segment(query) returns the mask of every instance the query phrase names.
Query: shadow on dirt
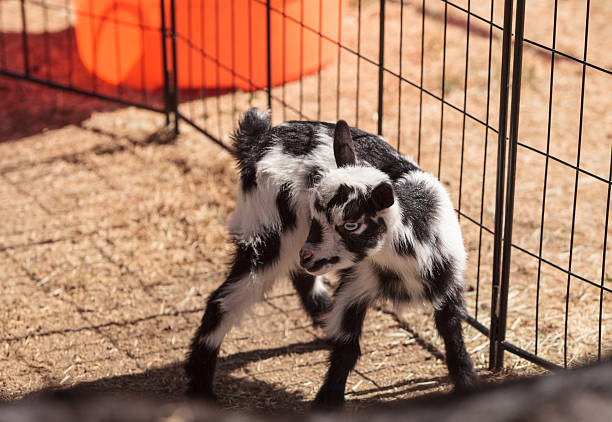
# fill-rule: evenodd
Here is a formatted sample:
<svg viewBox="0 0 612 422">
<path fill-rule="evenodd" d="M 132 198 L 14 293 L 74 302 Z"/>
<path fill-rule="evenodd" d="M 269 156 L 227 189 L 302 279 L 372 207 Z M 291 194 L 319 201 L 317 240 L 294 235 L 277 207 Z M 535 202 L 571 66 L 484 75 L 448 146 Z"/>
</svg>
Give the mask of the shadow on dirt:
<svg viewBox="0 0 612 422">
<path fill-rule="evenodd" d="M 297 343 L 282 347 L 241 352 L 219 359 L 215 381 L 215 389 L 220 401 L 219 405 L 225 408 L 234 408 L 255 410 L 262 409 L 282 411 L 307 409 L 310 404 L 299 391 L 288 392 L 287 385 L 264 382 L 252 377 L 245 378 L 231 374 L 251 363 L 290 354 L 303 354 L 327 348 L 326 343 L 320 339 L 306 343 Z M 140 373 L 110 377 L 88 382 L 83 382 L 68 388 L 57 386 L 51 386 L 32 393 L 25 398 L 29 399 L 49 397 L 70 400 L 77 398 L 101 394 L 105 395 L 138 396 L 169 402 L 183 401 L 185 397 L 186 378 L 181 361 L 159 368 L 150 369 Z M 347 392 L 346 400 L 349 406 L 367 407 L 377 405 L 382 400 L 404 395 L 408 392 L 427 391 L 434 392 L 439 385 L 449 382 L 446 376 L 434 378 L 418 378 L 368 390 L 357 392 Z M 378 393 L 367 398 L 361 397 L 373 393 Z"/>
<path fill-rule="evenodd" d="M 304 396 L 298 392 L 288 392 L 283 385 L 273 384 L 258 380 L 253 377 L 243 378 L 230 374 L 250 363 L 289 354 L 302 354 L 326 348 L 325 342 L 317 340 L 306 343 L 299 343 L 271 349 L 261 349 L 233 354 L 219 359 L 215 383 L 216 391 L 220 399 L 220 405 L 224 407 L 251 409 L 271 408 L 281 410 L 293 410 L 307 407 Z M 27 398 L 36 398 L 49 395 L 66 399 L 100 393 L 113 395 L 142 396 L 152 397 L 165 401 L 180 401 L 184 399 L 187 380 L 184 374 L 182 362 L 177 362 L 167 366 L 147 370 L 141 373 L 110 377 L 90 382 L 81 383 L 68 388 L 62 388 L 58 386 L 51 386 L 28 395 Z"/>
</svg>

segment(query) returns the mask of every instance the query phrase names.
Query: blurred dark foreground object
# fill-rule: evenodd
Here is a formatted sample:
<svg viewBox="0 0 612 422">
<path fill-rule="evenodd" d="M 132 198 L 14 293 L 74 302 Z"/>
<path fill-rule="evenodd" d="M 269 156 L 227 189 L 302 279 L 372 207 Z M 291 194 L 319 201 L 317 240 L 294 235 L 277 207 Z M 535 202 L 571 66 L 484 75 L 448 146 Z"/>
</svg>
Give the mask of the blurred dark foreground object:
<svg viewBox="0 0 612 422">
<path fill-rule="evenodd" d="M 534 421 L 559 422 L 572 421 L 607 422 L 612 421 L 612 359 L 604 362 L 577 369 L 564 371 L 551 375 L 522 379 L 500 384 L 489 384 L 484 386 L 481 391 L 467 395 L 447 394 L 430 395 L 413 400 L 381 404 L 358 412 L 294 414 L 249 414 L 227 411 L 199 402 L 165 402 L 157 398 L 131 397 L 119 398 L 111 396 L 84 394 L 76 392 L 60 392 L 40 397 L 0 405 L 0 422 L 26 422 L 35 421 L 70 422 L 145 421 L 188 422 L 205 421 L 236 422 L 251 421 L 256 422 L 289 420 L 293 422 L 362 421 L 437 421 L 471 422 L 480 421 Z"/>
</svg>

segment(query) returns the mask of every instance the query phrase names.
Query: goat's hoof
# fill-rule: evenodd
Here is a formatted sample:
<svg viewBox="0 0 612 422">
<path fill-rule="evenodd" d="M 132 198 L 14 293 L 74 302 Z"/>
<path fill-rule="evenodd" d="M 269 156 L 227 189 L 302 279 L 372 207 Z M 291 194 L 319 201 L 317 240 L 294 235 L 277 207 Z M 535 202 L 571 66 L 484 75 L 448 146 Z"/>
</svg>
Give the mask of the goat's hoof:
<svg viewBox="0 0 612 422">
<path fill-rule="evenodd" d="M 344 397 L 334 397 L 330 395 L 318 394 L 313 402 L 312 401 L 311 407 L 313 410 L 324 411 L 330 411 L 339 410 L 343 408 L 344 402 Z"/>
<path fill-rule="evenodd" d="M 218 399 L 214 392 L 209 388 L 204 388 L 193 386 L 189 386 L 185 395 L 190 398 L 207 402 L 212 403 L 217 403 Z"/>
<path fill-rule="evenodd" d="M 467 379 L 462 382 L 456 384 L 453 390 L 454 393 L 463 395 L 464 394 L 469 394 L 477 391 L 481 389 L 482 385 L 479 379 L 475 376 Z"/>
</svg>

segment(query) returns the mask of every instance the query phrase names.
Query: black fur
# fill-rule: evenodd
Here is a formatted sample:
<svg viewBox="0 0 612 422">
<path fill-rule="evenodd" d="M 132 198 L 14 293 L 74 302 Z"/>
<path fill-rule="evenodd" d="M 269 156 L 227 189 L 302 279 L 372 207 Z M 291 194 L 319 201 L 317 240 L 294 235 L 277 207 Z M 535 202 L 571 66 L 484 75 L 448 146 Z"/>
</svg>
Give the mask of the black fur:
<svg viewBox="0 0 612 422">
<path fill-rule="evenodd" d="M 270 230 L 260 234 L 257 244 L 257 251 L 252 244 L 246 245 L 240 244 L 239 253 L 245 254 L 250 260 L 251 268 L 257 270 L 261 270 L 274 263 L 279 259 L 281 242 L 280 234 L 274 230 Z"/>
<path fill-rule="evenodd" d="M 254 269 L 261 270 L 274 263 L 279 258 L 280 244 L 280 235 L 274 231 L 262 233 L 259 243 L 262 249 L 256 248 L 251 244 L 235 241 L 236 246 L 231 268 L 225 282 L 216 290 L 212 293 L 207 302 L 206 310 L 202 318 L 201 323 L 192 340 L 189 354 L 184 368 L 189 379 L 188 390 L 189 394 L 213 400 L 215 399 L 212 387 L 215 368 L 219 349 L 210 347 L 205 340 L 207 335 L 213 332 L 219 325 L 224 317 L 224 313 L 220 305 L 220 300 L 227 296 L 231 290 L 231 286 Z"/>
<path fill-rule="evenodd" d="M 297 217 L 294 209 L 290 202 L 291 196 L 291 185 L 288 183 L 286 183 L 281 186 L 277 195 L 276 202 L 277 207 L 281 221 L 283 231 L 292 230 L 296 228 L 297 221 Z"/>
<path fill-rule="evenodd" d="M 256 109 L 251 109 L 245 114 L 233 136 L 234 155 L 237 161 L 241 174 L 242 185 L 245 192 L 249 192 L 257 186 L 256 175 L 256 164 L 273 145 L 280 143 L 285 154 L 298 157 L 310 154 L 321 142 L 315 133 L 319 130 L 333 138 L 336 124 L 324 122 L 307 122 L 291 121 L 284 125 L 270 128 L 270 118 Z M 386 142 L 379 137 L 355 128 L 350 128 L 350 133 L 354 143 L 356 164 L 366 163 L 386 173 L 392 181 L 396 181 L 405 174 L 414 171 L 421 171 L 417 166 L 409 161 L 396 151 Z M 311 182 L 316 184 L 316 178 Z"/>
<path fill-rule="evenodd" d="M 317 408 L 333 408 L 341 406 L 344 401 L 344 392 L 348 375 L 355 365 L 361 353 L 359 342 L 363 324 L 369 303 L 363 301 L 359 301 L 348 306 L 345 310 L 342 321 L 342 329 L 347 338 L 342 340 L 337 340 L 332 343 L 332 349 L 329 360 L 329 368 L 323 385 L 316 396 L 313 406 Z"/>
<path fill-rule="evenodd" d="M 409 302 L 411 298 L 409 294 L 405 289 L 404 284 L 400 276 L 396 273 L 388 268 L 384 268 L 376 264 L 372 264 L 372 268 L 377 277 L 381 294 L 380 295 L 384 298 L 396 302 L 404 301 Z"/>
<path fill-rule="evenodd" d="M 395 239 L 393 243 L 393 246 L 397 253 L 403 256 L 415 256 L 415 251 L 413 246 L 408 240 L 408 239 L 403 238 L 405 239 Z"/>
<path fill-rule="evenodd" d="M 335 160 L 338 168 L 355 164 L 355 148 L 351 136 L 349 126 L 343 119 L 337 122 L 334 132 L 334 138 L 333 147 Z"/>
<path fill-rule="evenodd" d="M 317 197 L 314 202 L 314 207 L 316 211 L 321 213 L 325 211 L 325 209 L 324 207 L 321 203 L 319 199 Z"/>
<path fill-rule="evenodd" d="M 226 296 L 234 283 L 238 282 L 241 278 L 249 272 L 255 260 L 255 251 L 242 243 L 236 243 L 236 247 L 231 268 L 225 282 L 210 295 L 201 323 L 192 340 L 189 354 L 185 366 L 185 370 L 189 379 L 188 394 L 197 395 L 205 398 L 214 400 L 213 385 L 213 378 L 219 349 L 210 347 L 205 340 L 207 335 L 213 332 L 220 324 L 224 315 L 220 305 L 220 300 Z"/>
<path fill-rule="evenodd" d="M 383 182 L 378 185 L 373 189 L 371 193 L 370 202 L 376 211 L 379 211 L 388 208 L 392 206 L 394 202 L 394 198 L 393 189 L 389 183 Z"/>
<path fill-rule="evenodd" d="M 458 391 L 469 391 L 474 389 L 479 384 L 470 357 L 465 348 L 462 333 L 461 321 L 465 313 L 464 307 L 461 299 L 454 296 L 449 298 L 439 309 L 435 311 L 435 320 L 436 326 L 445 343 L 446 357 L 446 361 L 450 377 Z"/>
<path fill-rule="evenodd" d="M 438 208 L 438 199 L 436 193 L 432 192 L 423 181 L 415 184 L 404 184 L 395 186 L 395 192 L 402 211 L 402 220 L 404 224 L 410 224 L 417 240 L 424 242 L 431 240 L 430 228 L 433 218 L 435 218 L 435 212 Z"/>
<path fill-rule="evenodd" d="M 358 195 L 358 197 L 349 201 L 345 206 L 343 210 L 343 219 L 346 221 L 355 221 L 362 217 L 364 214 L 370 217 L 374 216 L 376 212 L 374 208 L 364 195 Z"/>
<path fill-rule="evenodd" d="M 241 179 L 243 190 L 248 193 L 257 186 L 256 177 L 256 165 L 261 159 L 273 144 L 272 140 L 267 134 L 270 129 L 270 117 L 257 109 L 251 108 L 244 116 L 240 122 L 237 131 L 232 135 L 233 143 L 233 154 L 236 160 L 241 173 Z"/>
<path fill-rule="evenodd" d="M 376 246 L 380 238 L 386 232 L 386 225 L 383 218 L 379 218 L 375 220 L 371 218 L 367 218 L 363 224 L 366 224 L 366 228 L 361 234 L 355 234 L 343 228 L 343 226 L 336 226 L 336 229 L 341 236 L 342 240 L 345 244 L 347 249 L 355 255 L 355 262 L 362 260 L 366 255 L 367 250 Z"/>
<path fill-rule="evenodd" d="M 340 259 L 339 258 L 338 256 L 331 256 L 333 257 L 321 259 L 316 261 L 311 265 L 308 268 L 309 271 L 313 272 L 317 271 L 327 264 L 334 264 L 338 263 Z"/>
<path fill-rule="evenodd" d="M 322 142 L 317 138 L 315 130 L 320 126 L 317 123 L 293 121 L 283 125 L 275 127 L 270 131 L 270 135 L 280 140 L 282 144 L 283 153 L 297 157 L 309 154 Z"/>
<path fill-rule="evenodd" d="M 306 242 L 312 245 L 317 245 L 321 243 L 323 239 L 322 228 L 321 224 L 319 222 L 316 218 L 313 218 L 311 224 L 308 236 Z"/>
<path fill-rule="evenodd" d="M 348 201 L 349 195 L 355 191 L 354 187 L 343 184 L 341 184 L 334 195 L 329 201 L 325 207 L 327 218 L 331 223 L 331 212 L 334 207 L 337 207 L 342 205 Z"/>
<path fill-rule="evenodd" d="M 319 167 L 315 166 L 313 167 L 312 167 L 307 175 L 306 185 L 309 189 L 310 188 L 314 187 L 321 179 L 323 174 L 323 169 Z"/>
<path fill-rule="evenodd" d="M 354 144 L 357 164 L 365 162 L 387 174 L 392 181 L 395 181 L 407 173 L 414 171 L 421 171 L 417 166 L 409 161 L 395 150 L 385 141 L 377 136 L 356 128 L 350 128 L 350 132 Z M 318 122 L 322 128 L 326 130 L 329 136 L 333 137 L 336 124 L 324 122 Z"/>
<path fill-rule="evenodd" d="M 313 295 L 313 289 L 315 282 L 315 276 L 309 274 L 301 270 L 297 269 L 290 273 L 290 277 L 293 285 L 299 295 L 303 307 L 313 320 L 316 325 L 320 324 L 320 317 L 329 311 L 332 302 L 328 293 L 322 290 Z"/>
<path fill-rule="evenodd" d="M 454 279 L 456 271 L 452 259 L 447 258 L 438 253 L 438 257 L 433 261 L 431 272 L 423 275 L 423 279 L 425 282 L 425 293 L 428 299 L 433 302 L 447 295 L 452 284 L 458 280 Z"/>
</svg>

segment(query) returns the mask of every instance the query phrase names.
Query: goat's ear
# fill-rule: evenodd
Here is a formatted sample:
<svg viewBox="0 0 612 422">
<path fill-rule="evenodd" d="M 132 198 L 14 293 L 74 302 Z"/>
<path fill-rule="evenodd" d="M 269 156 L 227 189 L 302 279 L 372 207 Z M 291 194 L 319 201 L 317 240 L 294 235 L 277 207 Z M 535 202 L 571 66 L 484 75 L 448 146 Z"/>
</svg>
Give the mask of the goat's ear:
<svg viewBox="0 0 612 422">
<path fill-rule="evenodd" d="M 336 162 L 338 168 L 355 164 L 355 149 L 348 124 L 343 120 L 341 120 L 336 123 L 334 134 L 334 154 Z"/>
<path fill-rule="evenodd" d="M 387 182 L 382 182 L 375 187 L 372 191 L 370 200 L 376 211 L 379 211 L 388 208 L 392 206 L 394 202 L 394 195 L 392 186 Z"/>
</svg>

